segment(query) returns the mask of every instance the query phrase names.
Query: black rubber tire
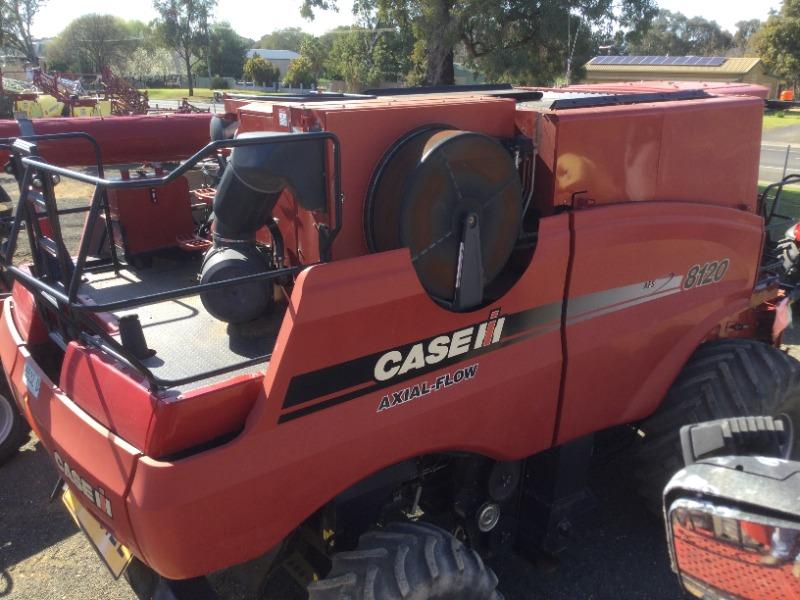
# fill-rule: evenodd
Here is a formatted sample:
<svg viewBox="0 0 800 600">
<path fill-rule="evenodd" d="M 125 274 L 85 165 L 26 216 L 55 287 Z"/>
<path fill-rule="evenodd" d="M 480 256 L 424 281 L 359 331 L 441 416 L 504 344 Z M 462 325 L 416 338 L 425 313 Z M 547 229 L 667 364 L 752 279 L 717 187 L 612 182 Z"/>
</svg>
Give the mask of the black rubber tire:
<svg viewBox="0 0 800 600">
<path fill-rule="evenodd" d="M 356 551 L 339 553 L 333 556 L 332 569 L 326 578 L 308 585 L 309 600 L 502 600 L 501 594 L 496 590 L 497 578 L 491 569 L 486 567 L 477 553 L 466 547 L 452 535 L 432 525 L 424 523 L 394 523 L 381 530 L 371 531 L 361 536 Z"/>
<path fill-rule="evenodd" d="M 0 466 L 14 456 L 18 451 L 29 439 L 29 435 L 30 429 L 26 420 L 19 412 L 14 402 L 5 386 L 0 386 L 0 431 Z M 5 426 L 6 419 L 10 419 L 10 427 Z"/>
<path fill-rule="evenodd" d="M 710 342 L 701 346 L 691 357 L 673 384 L 660 408 L 638 426 L 645 436 L 634 452 L 634 474 L 638 489 L 649 509 L 658 514 L 661 510 L 663 489 L 673 475 L 684 466 L 679 435 L 682 425 L 735 416 L 773 415 L 785 412 L 794 418 L 796 433 L 800 424 L 800 363 L 780 349 L 755 340 L 731 339 Z"/>
</svg>

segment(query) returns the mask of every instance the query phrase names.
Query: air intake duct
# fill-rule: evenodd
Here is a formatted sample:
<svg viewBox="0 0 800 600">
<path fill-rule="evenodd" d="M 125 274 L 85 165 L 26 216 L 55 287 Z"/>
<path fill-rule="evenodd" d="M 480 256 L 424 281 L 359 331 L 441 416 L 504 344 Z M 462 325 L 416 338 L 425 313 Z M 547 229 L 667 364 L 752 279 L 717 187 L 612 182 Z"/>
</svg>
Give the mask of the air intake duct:
<svg viewBox="0 0 800 600">
<path fill-rule="evenodd" d="M 284 190 L 288 189 L 301 207 L 313 211 L 325 211 L 327 207 L 325 176 L 325 140 L 300 138 L 296 141 L 248 145 L 234 148 L 219 184 L 213 205 L 214 215 L 214 244 L 204 258 L 201 274 L 201 284 L 268 271 L 272 266 L 266 255 L 259 250 L 255 241 L 257 231 L 271 222 L 273 209 Z M 216 318 L 233 324 L 255 319 L 271 307 L 272 285 L 270 281 L 257 281 L 205 292 L 201 296 L 204 307 Z M 286 134 L 251 132 L 240 135 L 238 139 L 244 139 Z"/>
</svg>

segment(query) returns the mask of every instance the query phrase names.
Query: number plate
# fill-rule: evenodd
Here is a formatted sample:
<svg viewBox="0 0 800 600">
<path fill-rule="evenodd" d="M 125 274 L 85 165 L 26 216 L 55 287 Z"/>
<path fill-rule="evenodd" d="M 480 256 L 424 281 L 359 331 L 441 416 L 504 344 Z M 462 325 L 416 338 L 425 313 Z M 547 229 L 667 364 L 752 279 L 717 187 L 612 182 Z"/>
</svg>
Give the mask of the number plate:
<svg viewBox="0 0 800 600">
<path fill-rule="evenodd" d="M 35 398 L 37 398 L 39 393 L 41 382 L 41 378 L 32 365 L 26 362 L 23 369 L 23 382 L 31 395 Z"/>
<path fill-rule="evenodd" d="M 118 542 L 112 534 L 87 510 L 76 500 L 69 489 L 65 486 L 62 501 L 72 517 L 87 537 L 94 548 L 115 579 L 119 578 L 125 570 L 132 559 L 132 555 L 128 548 Z"/>
</svg>

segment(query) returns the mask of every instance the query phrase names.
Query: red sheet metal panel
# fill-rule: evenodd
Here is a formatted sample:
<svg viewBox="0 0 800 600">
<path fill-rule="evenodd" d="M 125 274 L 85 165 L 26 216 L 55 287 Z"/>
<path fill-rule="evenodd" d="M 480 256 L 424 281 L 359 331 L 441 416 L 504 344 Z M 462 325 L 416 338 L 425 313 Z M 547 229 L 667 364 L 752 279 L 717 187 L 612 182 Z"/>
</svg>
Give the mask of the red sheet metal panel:
<svg viewBox="0 0 800 600">
<path fill-rule="evenodd" d="M 708 205 L 664 202 L 614 205 L 576 212 L 574 218 L 575 243 L 567 303 L 566 342 L 568 357 L 558 443 L 617 424 L 634 422 L 651 414 L 658 406 L 683 365 L 707 333 L 726 316 L 748 309 L 760 255 L 762 234 L 762 219 L 747 212 Z"/>
<path fill-rule="evenodd" d="M 570 205 L 576 198 L 585 206 L 634 201 L 684 201 L 744 208 L 755 212 L 763 103 L 756 97 L 731 96 L 692 101 L 675 101 L 578 109 L 567 109 L 545 112 L 545 118 L 556 130 L 546 134 L 554 137 L 553 156 L 543 155 L 542 160 L 548 162 L 549 172 L 538 184 L 538 197 L 552 196 L 553 206 Z"/>
<path fill-rule="evenodd" d="M 6 301 L 0 326 L 0 354 L 2 365 L 13 393 L 32 428 L 54 460 L 56 468 L 82 504 L 112 532 L 136 553 L 140 554 L 128 517 L 124 501 L 140 452 L 99 423 L 64 394 L 32 358 L 28 349 L 15 330 L 10 313 L 14 302 Z"/>
<path fill-rule="evenodd" d="M 130 256 L 178 246 L 177 238 L 184 238 L 193 236 L 195 226 L 193 220 L 187 177 L 179 177 L 165 186 L 146 188 L 122 189 L 112 189 L 107 192 L 112 222 L 116 231 L 115 235 L 117 244 L 123 246 L 126 255 Z"/>
</svg>

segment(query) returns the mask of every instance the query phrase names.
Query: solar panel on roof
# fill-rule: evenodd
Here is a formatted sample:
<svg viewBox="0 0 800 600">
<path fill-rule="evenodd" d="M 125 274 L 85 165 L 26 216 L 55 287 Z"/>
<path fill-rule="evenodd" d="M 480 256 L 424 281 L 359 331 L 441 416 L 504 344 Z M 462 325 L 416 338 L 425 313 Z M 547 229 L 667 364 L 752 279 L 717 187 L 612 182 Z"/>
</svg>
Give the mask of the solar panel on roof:
<svg viewBox="0 0 800 600">
<path fill-rule="evenodd" d="M 727 59 L 723 57 L 679 56 L 604 56 L 593 57 L 590 64 L 595 65 L 665 66 L 700 66 L 717 67 L 723 65 Z"/>
</svg>

